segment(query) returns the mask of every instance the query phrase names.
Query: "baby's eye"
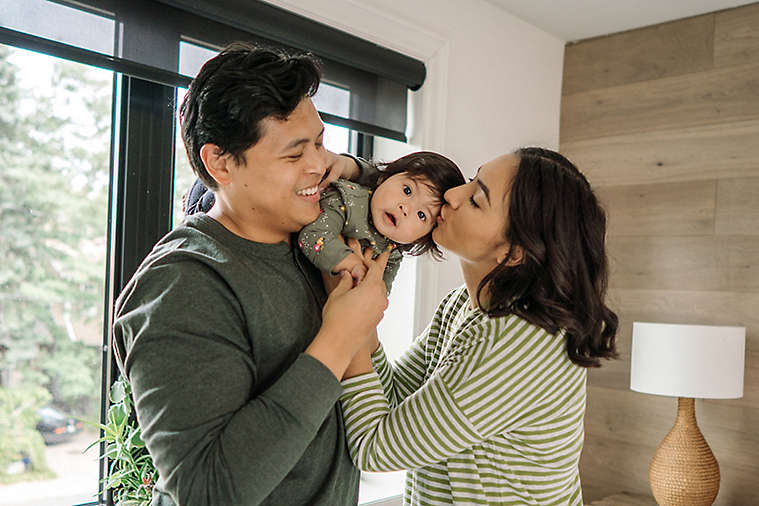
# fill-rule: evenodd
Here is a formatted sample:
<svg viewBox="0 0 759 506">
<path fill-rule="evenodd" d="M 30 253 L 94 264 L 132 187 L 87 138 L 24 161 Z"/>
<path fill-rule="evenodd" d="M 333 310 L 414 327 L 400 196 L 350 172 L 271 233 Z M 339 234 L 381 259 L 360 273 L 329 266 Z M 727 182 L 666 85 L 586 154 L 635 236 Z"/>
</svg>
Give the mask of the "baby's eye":
<svg viewBox="0 0 759 506">
<path fill-rule="evenodd" d="M 422 211 L 418 211 L 417 216 L 418 214 L 419 219 L 423 221 L 423 222 L 426 221 L 426 216 L 424 212 Z"/>
<path fill-rule="evenodd" d="M 409 186 L 405 185 L 403 185 L 403 191 L 405 195 L 411 195 L 412 192 Z"/>
</svg>

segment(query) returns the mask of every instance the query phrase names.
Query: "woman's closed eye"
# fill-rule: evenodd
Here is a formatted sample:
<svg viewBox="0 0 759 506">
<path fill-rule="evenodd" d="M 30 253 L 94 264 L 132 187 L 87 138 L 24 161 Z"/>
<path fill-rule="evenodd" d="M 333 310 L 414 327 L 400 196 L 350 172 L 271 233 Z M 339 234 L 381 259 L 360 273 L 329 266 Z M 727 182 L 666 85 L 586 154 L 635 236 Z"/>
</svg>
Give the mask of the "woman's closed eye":
<svg viewBox="0 0 759 506">
<path fill-rule="evenodd" d="M 471 206 L 475 208 L 479 208 L 480 207 L 476 202 L 474 199 L 474 194 L 472 194 L 469 198 L 469 202 Z M 468 179 L 469 183 L 472 183 L 475 179 L 476 178 L 470 177 Z"/>
</svg>

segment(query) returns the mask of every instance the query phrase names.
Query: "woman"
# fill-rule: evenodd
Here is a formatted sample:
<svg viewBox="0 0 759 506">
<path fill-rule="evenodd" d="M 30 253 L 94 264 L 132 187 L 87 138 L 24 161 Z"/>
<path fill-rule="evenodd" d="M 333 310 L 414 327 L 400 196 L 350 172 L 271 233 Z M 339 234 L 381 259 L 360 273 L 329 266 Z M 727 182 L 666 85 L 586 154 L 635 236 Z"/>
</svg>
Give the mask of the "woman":
<svg viewBox="0 0 759 506">
<path fill-rule="evenodd" d="M 587 367 L 600 366 L 599 357 L 614 357 L 617 317 L 604 303 L 608 268 L 604 249 L 605 215 L 584 176 L 564 157 L 546 149 L 526 148 L 484 164 L 470 183 L 448 190 L 432 239 L 459 257 L 465 285 L 449 293 L 439 306 L 430 325 L 398 362 L 390 365 L 376 342 L 355 357 L 344 377 L 342 400 L 351 454 L 359 469 L 371 471 L 408 470 L 403 504 L 582 504 L 578 463 L 582 447 Z"/>
</svg>

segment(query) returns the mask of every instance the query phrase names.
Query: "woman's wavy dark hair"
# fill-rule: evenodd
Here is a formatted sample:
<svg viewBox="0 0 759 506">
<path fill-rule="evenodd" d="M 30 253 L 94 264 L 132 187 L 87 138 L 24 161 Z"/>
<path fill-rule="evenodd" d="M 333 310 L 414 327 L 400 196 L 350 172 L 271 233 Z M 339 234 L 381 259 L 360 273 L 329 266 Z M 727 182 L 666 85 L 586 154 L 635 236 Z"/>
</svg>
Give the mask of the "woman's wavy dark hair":
<svg viewBox="0 0 759 506">
<path fill-rule="evenodd" d="M 412 179 L 416 181 L 429 181 L 430 187 L 435 195 L 438 204 L 443 204 L 443 195 L 448 189 L 465 184 L 465 179 L 458 166 L 451 160 L 444 156 L 434 152 L 420 151 L 403 156 L 392 162 L 375 164 L 378 170 L 369 183 L 370 188 L 374 189 L 386 179 L 396 174 L 405 173 Z M 397 248 L 405 254 L 416 256 L 429 252 L 433 259 L 441 260 L 444 255 L 432 238 L 432 229 L 428 234 L 412 243 L 400 245 Z"/>
<path fill-rule="evenodd" d="M 584 367 L 599 367 L 601 358 L 617 358 L 615 338 L 618 324 L 617 315 L 605 305 L 608 270 L 605 248 L 606 216 L 587 180 L 569 160 L 554 151 L 533 147 L 518 149 L 519 165 L 511 185 L 506 236 L 510 249 L 506 258 L 481 281 L 477 294 L 478 303 L 483 289 L 487 288 L 490 299 L 486 312 L 491 316 L 515 314 L 554 334 L 565 328 L 568 355 L 574 363 Z M 522 262 L 512 266 L 506 265 L 514 255 L 516 246 L 522 249 Z"/>
<path fill-rule="evenodd" d="M 261 120 L 268 117 L 285 119 L 292 113 L 304 97 L 315 95 L 321 79 L 320 63 L 309 53 L 288 54 L 281 50 L 254 45 L 243 42 L 236 42 L 229 45 L 216 56 L 205 63 L 191 84 L 180 108 L 180 120 L 183 139 L 190 163 L 194 171 L 208 189 L 217 189 L 217 183 L 208 173 L 200 156 L 200 148 L 208 142 L 220 147 L 223 153 L 230 153 L 238 164 L 244 162 L 244 152 L 259 141 L 262 133 L 260 126 Z"/>
</svg>

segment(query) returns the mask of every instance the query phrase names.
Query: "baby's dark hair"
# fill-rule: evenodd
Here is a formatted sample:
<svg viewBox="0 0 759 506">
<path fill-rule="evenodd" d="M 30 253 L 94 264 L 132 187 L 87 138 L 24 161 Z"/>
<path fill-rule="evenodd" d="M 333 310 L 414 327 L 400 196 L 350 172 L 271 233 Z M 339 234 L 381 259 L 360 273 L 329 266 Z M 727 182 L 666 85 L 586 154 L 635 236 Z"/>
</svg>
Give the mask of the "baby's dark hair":
<svg viewBox="0 0 759 506">
<path fill-rule="evenodd" d="M 417 181 L 425 179 L 425 183 L 433 190 L 438 204 L 443 204 L 443 195 L 448 189 L 465 184 L 465 178 L 456 164 L 446 157 L 437 153 L 426 151 L 419 151 L 402 157 L 392 162 L 377 164 L 378 172 L 374 181 L 371 182 L 370 187 L 375 188 L 388 178 L 396 174 L 405 173 L 411 178 Z M 434 242 L 431 231 L 423 237 L 409 244 L 399 245 L 398 249 L 405 254 L 416 256 L 429 252 L 435 260 L 443 259 L 443 253 Z"/>
</svg>

